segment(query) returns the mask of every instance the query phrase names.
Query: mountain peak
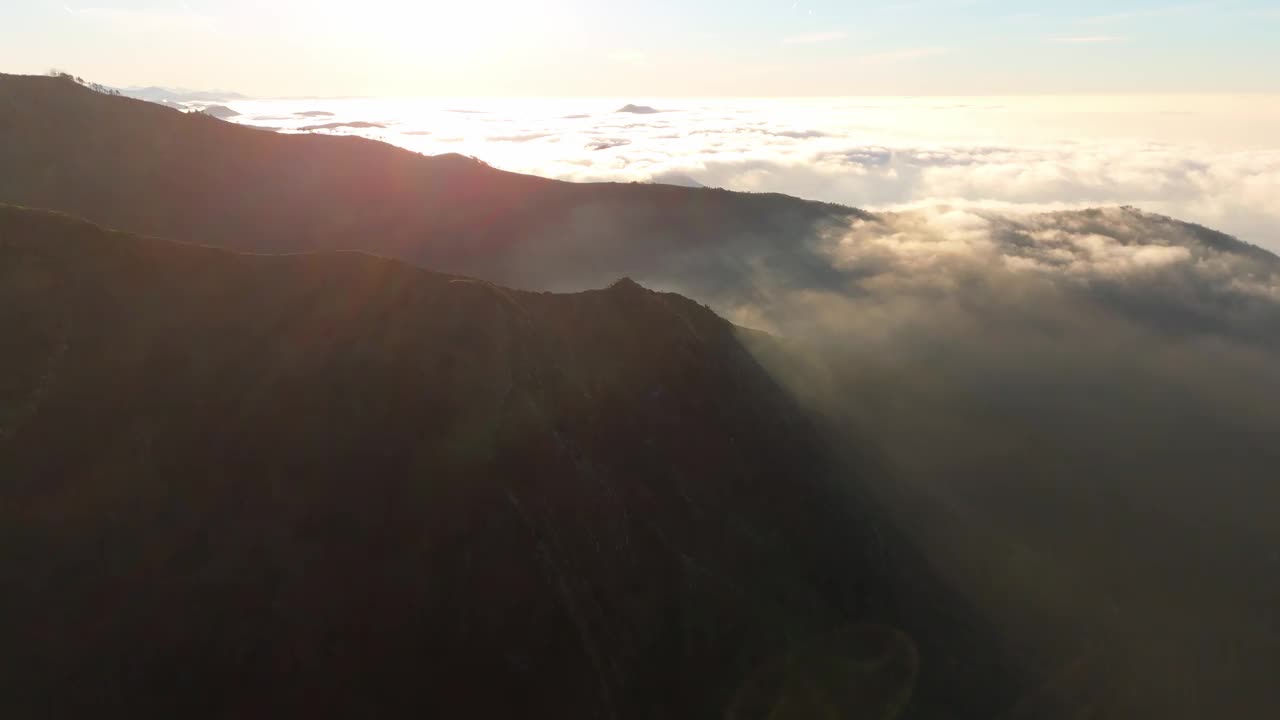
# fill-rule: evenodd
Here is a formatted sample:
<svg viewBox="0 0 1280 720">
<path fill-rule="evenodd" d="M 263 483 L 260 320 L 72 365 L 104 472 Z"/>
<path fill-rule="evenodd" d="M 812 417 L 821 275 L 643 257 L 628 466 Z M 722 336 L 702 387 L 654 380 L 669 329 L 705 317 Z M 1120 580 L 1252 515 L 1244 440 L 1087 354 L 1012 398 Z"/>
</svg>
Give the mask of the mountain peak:
<svg viewBox="0 0 1280 720">
<path fill-rule="evenodd" d="M 608 289 L 623 292 L 635 292 L 637 291 L 646 292 L 648 290 L 628 276 L 624 276 L 610 285 Z"/>
<path fill-rule="evenodd" d="M 43 579 L 4 596 L 0 633 L 15 639 L 4 657 L 24 695 L 1 706 L 40 707 L 47 718 L 71 717 L 106 698 L 137 716 L 200 714 L 193 704 L 208 698 L 233 716 L 282 707 L 275 715 L 329 717 L 374 698 L 374 715 L 434 712 L 466 716 L 639 717 L 653 687 L 670 689 L 673 717 L 715 716 L 749 663 L 786 652 L 779 623 L 811 635 L 846 621 L 848 588 L 874 568 L 831 562 L 822 547 L 859 547 L 863 541 L 820 479 L 831 470 L 822 436 L 800 422 L 793 399 L 726 331 L 688 341 L 692 319 L 651 303 L 594 292 L 542 295 L 432 273 L 363 253 L 243 254 L 111 231 L 59 214 L 0 205 L 0 324 L 7 342 L 0 359 L 0 525 L 19 550 L 0 552 L 3 577 L 74 578 L 76 592 L 45 592 Z M 122 515 L 132 512 L 129 541 L 109 546 L 118 566 L 142 567 L 164 548 L 158 575 L 126 586 L 94 563 Z M 130 602 L 82 641 L 45 624 L 9 621 L 42 613 L 97 623 L 97 598 L 125 591 Z M 705 643 L 683 642 L 683 623 L 702 616 L 734 618 Z M 42 517 L 83 497 L 101 504 L 50 534 Z M 273 649 L 287 643 L 291 653 L 324 660 L 284 672 Z M 702 531 L 711 510 L 733 518 L 735 535 Z M 176 691 L 163 669 L 175 666 L 198 668 Z M 246 627 L 243 614 L 264 600 L 279 604 Z M 83 668 L 87 679 L 68 692 L 55 681 Z M 500 692 L 469 693 L 478 676 Z M 755 654 L 736 665 L 729 661 L 745 643 Z"/>
</svg>

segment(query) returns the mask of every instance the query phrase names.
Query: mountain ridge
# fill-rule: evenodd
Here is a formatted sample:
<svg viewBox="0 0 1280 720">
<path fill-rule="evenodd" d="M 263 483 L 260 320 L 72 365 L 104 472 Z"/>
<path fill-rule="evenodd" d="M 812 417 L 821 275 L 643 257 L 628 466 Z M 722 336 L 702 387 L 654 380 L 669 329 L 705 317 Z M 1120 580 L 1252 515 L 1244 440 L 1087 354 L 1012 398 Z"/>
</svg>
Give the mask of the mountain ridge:
<svg viewBox="0 0 1280 720">
<path fill-rule="evenodd" d="M 631 717 L 720 715 L 733 703 L 746 719 L 768 710 L 757 691 L 735 701 L 744 679 L 790 645 L 858 622 L 892 622 L 902 609 L 876 561 L 829 475 L 837 470 L 806 415 L 743 348 L 732 325 L 698 303 L 621 279 L 608 288 L 564 295 L 513 290 L 357 252 L 252 255 L 108 230 L 65 214 L 0 205 L 0 323 L 15 350 L 0 358 L 0 575 L 21 578 L 0 601 L 0 626 L 15 642 L 0 657 L 8 710 L 71 718 L 90 709 L 197 717 L 282 713 L 345 716 L 356 710 Z M 894 697 L 911 690 L 915 668 L 894 666 Z M 915 662 L 909 635 L 896 634 L 899 662 Z M 938 679 L 924 679 L 931 704 Z"/>
<path fill-rule="evenodd" d="M 534 707 L 608 715 L 634 682 L 603 668 L 603 636 L 630 630 L 594 607 L 583 574 L 602 587 L 626 577 L 627 556 L 648 564 L 667 555 L 657 535 L 622 521 L 617 502 L 645 506 L 669 491 L 622 482 L 635 474 L 616 459 L 636 455 L 627 434 L 660 417 L 637 403 L 606 399 L 646 377 L 674 381 L 702 353 L 680 349 L 699 337 L 662 318 L 695 311 L 646 292 L 619 305 L 610 290 L 564 298 L 517 292 L 356 253 L 253 256 L 106 231 L 63 216 L 0 207 L 3 324 L 23 351 L 6 359 L 6 377 L 27 377 L 40 398 L 9 423 L 0 451 L 9 549 L 2 557 L 7 578 L 23 568 L 24 586 L 5 600 L 8 618 L 29 615 L 37 603 L 81 628 L 80 596 L 119 604 L 105 628 L 65 634 L 38 623 L 20 632 L 27 649 L 55 655 L 4 654 L 47 669 L 50 683 L 87 654 L 62 643 L 83 643 L 104 658 L 118 658 L 127 637 L 141 664 L 130 675 L 82 664 L 60 700 L 27 682 L 29 702 L 56 716 L 83 703 L 153 711 L 213 698 L 213 708 L 258 712 L 255 703 L 322 710 L 326 704 L 373 703 L 390 689 L 334 656 L 315 669 L 291 669 L 270 642 L 314 644 L 310 634 L 327 628 L 392 676 L 408 671 L 415 653 L 383 632 L 432 633 L 434 651 L 417 655 L 447 678 L 446 656 L 510 688 Z M 617 312 L 640 328 L 649 323 L 668 363 L 624 364 L 582 332 L 619 326 Z M 503 652 L 532 653 L 521 664 L 560 665 L 542 692 L 503 665 Z M 382 619 L 364 614 L 357 622 L 384 628 L 370 636 L 326 616 L 340 607 L 383 602 Z M 597 568 L 590 535 L 633 544 L 616 572 Z M 41 540 L 44 517 L 87 496 L 98 499 L 65 521 L 62 541 Z M 97 571 L 64 576 L 95 540 L 120 534 Z M 237 691 L 215 685 L 237 662 L 236 641 L 259 646 Z M 256 544 L 328 566 L 299 575 L 282 559 L 259 559 L 243 550 Z M 156 685 L 168 655 L 176 652 L 189 660 L 182 691 Z M 662 530 L 687 553 L 711 563 L 708 546 L 676 523 Z M 490 640 L 446 627 L 468 616 L 509 626 Z M 288 610 L 247 636 L 234 629 L 250 619 L 245 601 L 268 613 L 275 602 Z M 416 619 L 388 594 L 396 587 L 436 610 L 432 620 Z M 571 585 L 564 598 L 517 567 L 520 558 Z M 528 533 L 554 533 L 545 562 L 517 547 Z M 344 693 L 325 692 L 317 681 L 324 667 L 349 671 Z M 421 583 L 450 577 L 444 587 L 475 604 L 466 612 Z M 526 590 L 492 596 L 465 589 L 488 583 L 532 582 Z M 566 355 L 555 347 L 574 348 L 578 372 L 565 377 L 546 361 Z M 502 569 L 481 582 L 462 563 L 473 554 Z M 190 609 L 209 572 L 228 588 Z M 432 681 L 438 707 L 458 707 L 464 696 Z M 688 319 L 708 343 L 718 323 L 697 312 Z M 538 617 L 556 631 L 545 650 L 532 643 Z M 420 578 L 398 579 L 416 548 L 424 569 Z M 104 568 L 135 566 L 129 585 L 116 585 Z M 392 693 L 411 708 L 427 706 L 404 684 Z M 596 519 L 574 517 L 596 502 L 613 509 Z M 145 555 L 155 552 L 175 555 L 159 568 L 147 569 Z M 345 574 L 364 579 L 344 591 L 332 584 Z M 670 511 L 632 516 L 669 524 Z M 253 572 L 273 572 L 276 585 L 249 579 Z M 474 535 L 450 515 L 487 527 Z M 130 508 L 117 525 L 102 511 Z M 44 558 L 28 566 L 12 550 Z M 81 592 L 50 594 L 68 581 Z M 228 516 L 216 509 L 228 501 L 240 508 Z M 473 698 L 474 709 L 505 700 Z M 412 370 L 424 361 L 436 379 Z M 475 676 L 456 676 L 459 691 Z M 339 482 L 365 476 L 376 484 Z"/>
<path fill-rule="evenodd" d="M 721 712 L 734 675 L 778 679 L 776 632 L 746 633 L 763 643 L 735 661 L 721 654 L 731 632 L 684 656 L 708 620 L 653 625 L 653 603 L 689 609 L 670 561 L 709 568 L 738 587 L 752 575 L 730 555 L 759 558 L 769 587 L 837 608 L 823 618 L 860 618 L 899 629 L 915 645 L 919 683 L 906 717 L 998 716 L 1041 717 L 1248 714 L 1277 705 L 1265 673 L 1275 662 L 1270 614 L 1280 558 L 1256 551 L 1274 545 L 1277 410 L 1268 400 L 1280 386 L 1280 257 L 1217 231 L 1125 207 L 1022 215 L 956 207 L 874 214 L 779 196 L 641 185 L 575 184 L 505 173 L 460 155 L 427 158 L 362 139 L 274 135 L 83 94 L 85 89 L 0 77 L 0 201 L 33 198 L 111 227 L 233 249 L 232 256 L 168 249 L 143 272 L 146 255 L 69 253 L 71 275 L 11 251 L 0 265 L 0 316 L 16 348 L 0 381 L 1 432 L 48 480 L 97 462 L 108 469 L 161 448 L 195 461 L 170 465 L 285 472 L 262 459 L 301 464 L 308 476 L 381 467 L 380 477 L 409 477 L 419 461 L 452 479 L 479 466 L 481 482 L 453 506 L 468 518 L 481 506 L 550 547 L 560 531 L 574 533 L 568 555 L 532 556 L 504 529 L 513 556 L 553 569 L 582 564 L 584 577 L 628 584 L 579 554 L 607 539 L 649 537 L 648 567 L 664 579 L 641 604 L 644 632 L 669 645 L 639 661 L 647 691 L 599 671 L 616 657 L 626 669 L 634 646 L 581 643 L 568 653 L 580 690 L 573 709 L 600 715 L 618 698 L 656 697 L 674 686 L 693 717 Z M 786 500 L 797 467 L 805 478 L 834 472 L 846 496 L 783 521 L 725 490 L 754 471 L 753 492 Z M 788 529 L 813 546 L 762 556 L 751 532 L 739 548 L 707 540 L 719 504 L 751 514 L 747 528 Z M 252 420 L 248 457 L 226 430 L 167 432 L 157 416 L 186 417 L 189 399 L 232 426 Z M 530 512 L 531 495 L 496 481 L 541 466 L 539 491 L 573 481 L 551 516 Z M 308 508 L 351 506 L 367 516 L 386 499 L 379 483 L 357 497 L 321 483 Z M 121 506 L 94 499 L 100 488 L 45 507 L 101 525 Z M 581 525 L 602 478 L 632 520 Z M 708 687 L 684 686 L 646 664 L 661 657 L 691 669 L 713 656 Z M 601 615 L 582 624 L 538 595 L 567 638 L 600 637 Z M 52 548 L 46 531 L 19 513 L 12 548 Z M 761 617 L 695 592 L 696 607 L 760 628 Z M 105 416 L 81 424 L 67 408 L 96 408 L 95 387 L 132 423 Z M 344 520 L 301 514 L 288 526 L 343 536 Z M 80 442 L 66 449 L 50 430 L 13 419 L 51 417 Z M 84 362 L 78 394 L 62 395 L 60 367 Z M 711 505 L 685 495 L 704 472 L 717 479 Z M 72 296 L 82 319 L 68 336 L 55 309 Z M 637 527 L 635 491 L 652 501 L 645 516 L 677 524 Z M 778 570 L 792 554 L 812 558 L 802 579 Z M 85 333 L 100 326 L 96 356 L 84 356 Z M 107 285 L 94 257 L 125 273 Z M 267 508 L 277 501 L 249 493 L 229 497 Z M 582 290 L 569 297 L 510 289 Z M 204 512 L 230 499 L 199 495 Z M 586 581 L 568 596 L 587 607 Z M 822 505 L 820 489 L 796 497 Z M 200 541 L 179 535 L 198 558 Z M 406 437 L 426 427 L 430 442 Z"/>
<path fill-rule="evenodd" d="M 832 243 L 861 224 L 882 222 L 896 216 L 780 195 L 643 183 L 572 183 L 503 171 L 459 154 L 424 156 L 374 140 L 306 134 L 280 134 L 168 110 L 154 104 L 101 94 L 59 78 L 0 74 L 0 201 L 60 210 L 130 232 L 228 247 L 240 251 L 293 252 L 354 248 L 421 266 L 527 289 L 562 291 L 604 286 L 622 275 L 699 298 L 722 310 L 769 301 L 777 284 L 826 287 L 843 282 L 846 273 L 831 266 Z M 1170 229 L 1257 259 L 1269 251 L 1228 236 L 1129 208 L 1151 233 Z M 1053 215 L 1065 228 L 1088 223 L 1088 210 Z"/>
<path fill-rule="evenodd" d="M 176 112 L 144 101 L 104 95 L 57 78 L 0 75 L 0 202 L 61 210 L 131 232 L 247 250 L 285 251 L 357 249 L 400 258 L 421 266 L 475 276 L 528 289 L 569 289 L 604 284 L 622 274 L 655 275 L 682 264 L 669 255 L 725 247 L 740 237 L 766 246 L 785 243 L 794 229 L 827 219 L 862 216 L 858 210 L 782 196 L 643 184 L 577 184 L 505 172 L 457 155 L 425 156 L 365 138 L 275 134 Z"/>
</svg>

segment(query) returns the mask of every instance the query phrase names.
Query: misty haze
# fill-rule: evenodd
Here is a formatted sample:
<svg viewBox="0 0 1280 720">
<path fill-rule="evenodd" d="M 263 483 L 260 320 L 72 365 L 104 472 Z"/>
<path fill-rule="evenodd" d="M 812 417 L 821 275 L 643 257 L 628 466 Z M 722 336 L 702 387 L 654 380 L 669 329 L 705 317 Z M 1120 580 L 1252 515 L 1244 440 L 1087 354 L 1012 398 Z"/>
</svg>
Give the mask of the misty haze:
<svg viewBox="0 0 1280 720">
<path fill-rule="evenodd" d="M 0 573 L 0 715 L 17 718 L 491 717 L 1056 720 L 1280 716 L 1280 81 L 1280 15 L 1267 3 L 1006 3 L 666 3 L 624 9 L 580 2 L 364 3 L 133 2 L 58 6 L 21 1 L 0 11 Z"/>
</svg>

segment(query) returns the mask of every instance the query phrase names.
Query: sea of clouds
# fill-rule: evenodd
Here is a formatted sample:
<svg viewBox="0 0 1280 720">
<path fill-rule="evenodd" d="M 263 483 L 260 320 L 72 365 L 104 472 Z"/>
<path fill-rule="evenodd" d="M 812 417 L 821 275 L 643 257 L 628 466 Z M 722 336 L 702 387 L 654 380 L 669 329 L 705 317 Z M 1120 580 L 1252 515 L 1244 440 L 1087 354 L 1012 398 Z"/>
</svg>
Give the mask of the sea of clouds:
<svg viewBox="0 0 1280 720">
<path fill-rule="evenodd" d="M 726 226 L 713 243 L 641 245 L 647 257 L 630 256 L 616 241 L 662 225 L 638 199 L 626 214 L 604 201 L 542 228 L 509 265 L 528 273 L 517 287 L 599 287 L 625 271 L 650 287 L 684 292 L 739 323 L 786 339 L 744 332 L 762 364 L 842 433 L 836 444 L 858 458 L 858 483 L 885 507 L 951 585 L 983 612 L 1044 677 L 1064 677 L 1063 668 L 1082 668 L 1080 694 L 1119 716 L 1203 717 L 1272 706 L 1279 633 L 1274 610 L 1280 587 L 1280 529 L 1274 521 L 1280 445 L 1280 258 L 1183 220 L 1201 224 L 1274 251 L 1280 250 L 1280 99 L 1272 97 L 1115 97 L 895 98 L 780 100 L 638 100 L 476 101 L 303 100 L 234 102 L 235 121 L 285 131 L 364 135 L 430 154 L 453 152 L 476 156 L 499 168 L 574 181 L 662 182 L 794 195 L 876 211 L 811 217 L 767 216 L 747 229 Z M 688 222 L 679 212 L 662 222 Z"/>
<path fill-rule="evenodd" d="M 474 100 L 293 100 L 232 102 L 236 121 L 280 130 L 364 135 L 429 154 L 460 152 L 505 169 L 568 180 L 657 182 L 787 194 L 875 210 L 898 210 L 942 205 L 1019 212 L 1127 205 L 1203 224 L 1273 250 L 1280 250 L 1280 98 L 1271 96 L 856 98 L 768 100 Z"/>
<path fill-rule="evenodd" d="M 990 209 L 939 208 L 879 213 L 826 228 L 805 249 L 824 262 L 785 264 L 777 257 L 762 257 L 745 293 L 735 300 L 702 293 L 736 322 L 785 336 L 790 353 L 758 355 L 776 377 L 847 432 L 837 444 L 868 459 L 856 476 L 908 531 L 935 568 L 994 622 L 1005 640 L 1043 659 L 1046 677 L 1067 667 L 1088 667 L 1074 691 L 1121 716 L 1204 717 L 1215 707 L 1270 708 L 1280 632 L 1272 611 L 1280 586 L 1280 530 L 1268 512 L 1280 499 L 1275 467 L 1280 466 L 1280 316 L 1280 259 L 1216 233 L 1131 209 L 1012 214 Z M 1195 685 L 1170 682 L 1195 667 Z"/>
</svg>

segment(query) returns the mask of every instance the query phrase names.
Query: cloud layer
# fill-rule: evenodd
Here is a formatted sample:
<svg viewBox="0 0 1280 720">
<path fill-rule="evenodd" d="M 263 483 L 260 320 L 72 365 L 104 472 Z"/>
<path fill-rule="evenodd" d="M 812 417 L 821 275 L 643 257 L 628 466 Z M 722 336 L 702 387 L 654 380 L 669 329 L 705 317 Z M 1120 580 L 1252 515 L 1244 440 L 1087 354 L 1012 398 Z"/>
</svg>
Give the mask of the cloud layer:
<svg viewBox="0 0 1280 720">
<path fill-rule="evenodd" d="M 292 112 L 321 109 L 335 113 L 334 120 L 375 122 L 388 127 L 357 132 L 427 153 L 463 152 L 506 169 L 577 181 L 647 181 L 676 176 L 711 187 L 783 193 L 870 209 L 897 209 L 935 205 L 1033 211 L 1129 204 L 1213 227 L 1275 250 L 1280 246 L 1280 98 L 1052 98 L 856 99 L 809 101 L 703 101 L 635 99 L 540 101 L 452 101 L 445 103 L 369 101 L 304 101 L 237 103 L 243 122 L 297 129 L 309 123 Z M 647 117 L 615 111 L 632 100 L 668 111 Z M 869 55 L 868 64 L 889 60 Z"/>
<path fill-rule="evenodd" d="M 825 262 L 788 265 L 769 255 L 753 257 L 750 287 L 720 300 L 736 321 L 784 334 L 785 344 L 763 343 L 761 361 L 844 432 L 840 443 L 863 460 L 859 480 L 912 534 L 933 565 L 989 616 L 1032 676 L 1050 685 L 1070 667 L 1073 679 L 1052 701 L 1106 707 L 1117 716 L 1201 717 L 1227 705 L 1243 712 L 1275 707 L 1267 674 L 1275 665 L 1276 626 L 1269 619 L 1280 581 L 1280 533 L 1270 515 L 1280 495 L 1274 476 L 1280 453 L 1271 439 L 1280 432 L 1280 259 L 1211 231 L 1126 209 L 1009 215 L 995 211 L 940 208 L 860 218 L 816 232 L 802 251 Z M 1057 716 L 1028 696 L 1028 717 Z M 1197 667 L 1195 689 L 1173 680 Z"/>
<path fill-rule="evenodd" d="M 870 214 L 805 214 L 775 197 L 741 198 L 763 213 L 744 226 L 719 217 L 716 242 L 693 243 L 662 237 L 663 219 L 651 205 L 584 204 L 509 259 L 514 268 L 531 268 L 557 244 L 581 250 L 582 263 L 555 263 L 556 282 L 529 276 L 529 286 L 596 286 L 622 267 L 648 285 L 687 293 L 747 327 L 770 330 L 782 340 L 743 332 L 761 362 L 816 411 L 855 467 L 848 480 L 905 528 L 932 566 L 981 611 L 1047 698 L 1028 697 L 1022 717 L 1053 717 L 1045 706 L 1073 702 L 1121 717 L 1272 716 L 1280 634 L 1273 609 L 1280 590 L 1279 484 L 1280 390 L 1280 258 L 1218 232 L 1118 205 L 1132 205 L 1230 232 L 1248 241 L 1280 249 L 1280 122 L 1280 105 L 1269 99 L 877 99 L 700 102 L 630 98 L 529 104 L 461 101 L 435 106 L 368 101 L 235 104 L 249 122 L 321 109 L 339 123 L 378 122 L 388 127 L 359 131 L 424 152 L 464 152 L 508 169 L 573 180 L 653 181 L 785 193 L 877 210 Z M 663 109 L 651 115 L 615 112 L 631 102 Z"/>
</svg>

